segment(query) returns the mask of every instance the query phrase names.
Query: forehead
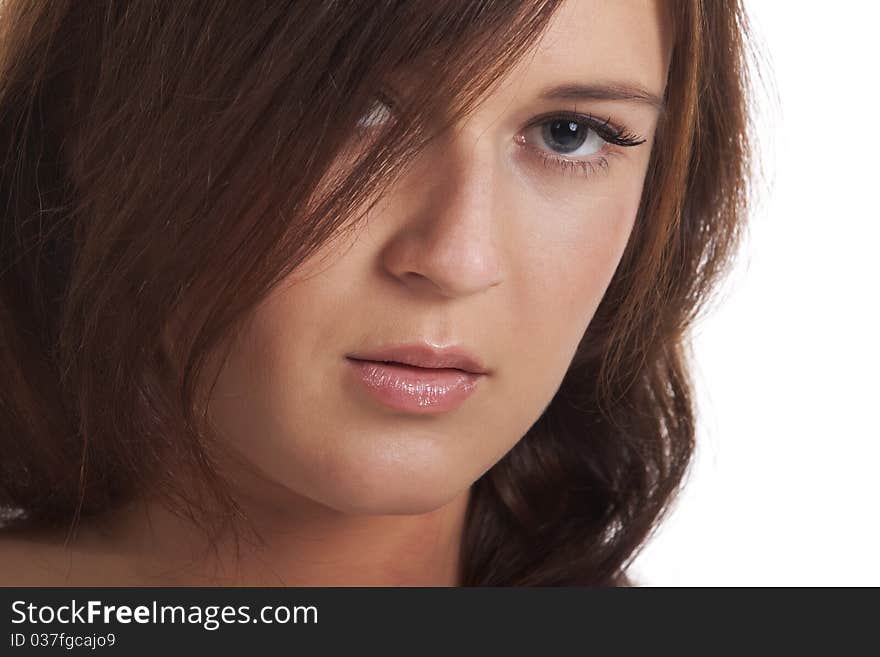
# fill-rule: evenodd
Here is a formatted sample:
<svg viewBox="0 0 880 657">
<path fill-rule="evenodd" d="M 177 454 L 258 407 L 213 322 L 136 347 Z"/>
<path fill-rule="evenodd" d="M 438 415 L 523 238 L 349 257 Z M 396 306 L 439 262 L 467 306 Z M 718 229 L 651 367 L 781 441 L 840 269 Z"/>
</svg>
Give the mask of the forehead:
<svg viewBox="0 0 880 657">
<path fill-rule="evenodd" d="M 516 76 L 527 84 L 545 85 L 548 81 L 575 80 L 587 82 L 602 80 L 620 80 L 635 84 L 653 93 L 663 94 L 672 46 L 672 28 L 666 3 L 662 0 L 567 0 L 553 15 L 546 31 L 539 40 L 534 49 L 517 67 Z"/>
<path fill-rule="evenodd" d="M 587 97 L 596 99 L 638 96 L 646 100 L 645 107 L 653 105 L 656 110 L 662 111 L 664 92 L 672 48 L 672 27 L 668 4 L 663 0 L 565 0 L 554 13 L 545 30 L 523 58 L 503 76 L 498 90 L 492 96 L 500 102 L 509 103 L 512 95 L 522 98 L 552 100 L 579 100 Z M 410 62 L 393 73 L 391 77 L 399 90 L 408 89 L 412 81 L 421 76 L 423 59 Z M 431 52 L 423 52 L 422 57 L 430 60 Z"/>
</svg>

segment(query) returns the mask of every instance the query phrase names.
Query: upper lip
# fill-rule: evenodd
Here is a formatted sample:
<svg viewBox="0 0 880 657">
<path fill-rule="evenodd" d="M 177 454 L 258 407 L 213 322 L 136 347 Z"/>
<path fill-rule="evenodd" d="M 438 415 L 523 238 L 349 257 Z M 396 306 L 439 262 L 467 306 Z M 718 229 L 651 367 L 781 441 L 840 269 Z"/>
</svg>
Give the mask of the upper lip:
<svg viewBox="0 0 880 657">
<path fill-rule="evenodd" d="M 454 368 L 477 374 L 487 374 L 488 370 L 481 360 L 462 346 L 456 345 L 441 347 L 422 342 L 413 342 L 388 345 L 372 350 L 348 354 L 348 357 L 356 360 L 389 361 L 426 368 Z"/>
</svg>

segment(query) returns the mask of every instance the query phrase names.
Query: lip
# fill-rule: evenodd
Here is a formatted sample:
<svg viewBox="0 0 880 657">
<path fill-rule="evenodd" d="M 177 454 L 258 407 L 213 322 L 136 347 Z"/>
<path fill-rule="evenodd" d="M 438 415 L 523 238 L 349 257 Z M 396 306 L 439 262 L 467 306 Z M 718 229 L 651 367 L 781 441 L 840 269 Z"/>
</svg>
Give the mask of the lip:
<svg viewBox="0 0 880 657">
<path fill-rule="evenodd" d="M 436 347 L 423 342 L 388 345 L 377 349 L 347 355 L 351 359 L 380 362 L 391 362 L 423 368 L 452 368 L 475 374 L 489 374 L 488 369 L 478 357 L 461 346 Z"/>
<path fill-rule="evenodd" d="M 437 349 L 429 345 L 409 343 L 405 345 L 393 345 L 373 351 L 347 355 L 349 369 L 360 389 L 382 405 L 393 410 L 420 415 L 444 413 L 459 407 L 475 390 L 480 382 L 489 372 L 479 359 L 459 347 Z"/>
<path fill-rule="evenodd" d="M 407 413 L 421 415 L 444 413 L 459 407 L 473 392 L 483 375 L 452 368 L 423 368 L 406 365 L 348 358 L 349 368 L 358 384 L 371 398 L 390 409 Z"/>
</svg>

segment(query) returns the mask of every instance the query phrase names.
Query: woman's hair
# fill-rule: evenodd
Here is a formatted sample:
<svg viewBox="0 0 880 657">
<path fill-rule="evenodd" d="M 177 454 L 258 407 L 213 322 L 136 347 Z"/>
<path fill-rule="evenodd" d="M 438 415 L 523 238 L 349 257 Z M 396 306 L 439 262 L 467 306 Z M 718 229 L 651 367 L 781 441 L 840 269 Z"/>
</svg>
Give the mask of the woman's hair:
<svg viewBox="0 0 880 657">
<path fill-rule="evenodd" d="M 6 528 L 73 528 L 85 517 L 100 517 L 149 490 L 207 530 L 241 512 L 219 467 L 206 409 L 211 385 L 202 384 L 211 352 L 225 355 L 259 301 L 329 238 L 353 227 L 430 139 L 466 115 L 539 38 L 560 1 L 426 0 L 221 1 L 3 0 L 0 4 L 0 431 L 0 507 L 6 508 Z M 729 265 L 743 231 L 749 176 L 748 32 L 742 7 L 731 0 L 680 0 L 660 4 L 671 12 L 674 42 L 664 115 L 658 125 L 638 215 L 621 262 L 554 398 L 525 436 L 473 485 L 461 553 L 463 585 L 629 585 L 628 564 L 668 509 L 685 476 L 694 446 L 694 411 L 688 368 L 688 329 Z M 368 138 L 358 136 L 357 121 L 397 75 L 412 83 L 399 112 Z"/>
</svg>

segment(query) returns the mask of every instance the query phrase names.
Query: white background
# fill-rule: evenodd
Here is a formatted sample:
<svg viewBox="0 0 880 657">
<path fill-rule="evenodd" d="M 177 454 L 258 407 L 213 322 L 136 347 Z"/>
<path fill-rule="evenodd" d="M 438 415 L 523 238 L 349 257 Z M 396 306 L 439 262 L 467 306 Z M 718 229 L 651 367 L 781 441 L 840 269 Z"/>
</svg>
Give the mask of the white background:
<svg viewBox="0 0 880 657">
<path fill-rule="evenodd" d="M 757 84 L 759 111 L 758 134 L 764 173 L 741 261 L 694 337 L 699 418 L 697 457 L 677 505 L 633 565 L 632 573 L 645 585 L 880 585 L 880 436 L 877 373 L 880 368 L 878 290 L 880 279 L 880 154 L 878 88 L 880 81 L 880 5 L 869 2 L 778 2 L 747 0 L 746 7 L 768 81 Z"/>
</svg>

